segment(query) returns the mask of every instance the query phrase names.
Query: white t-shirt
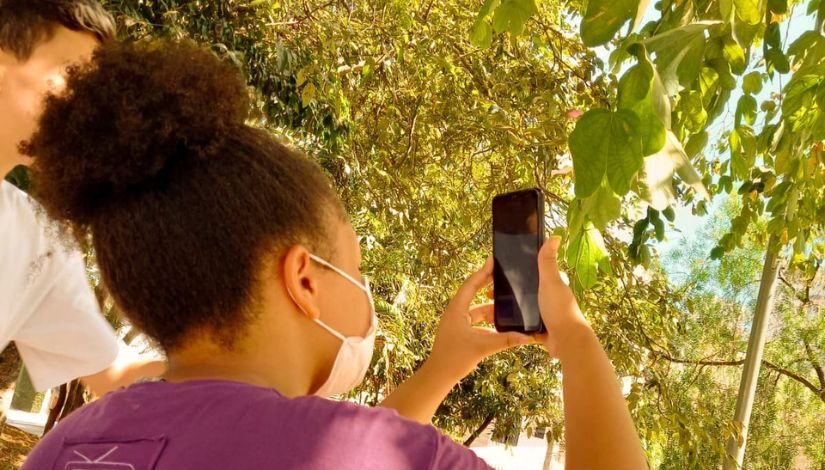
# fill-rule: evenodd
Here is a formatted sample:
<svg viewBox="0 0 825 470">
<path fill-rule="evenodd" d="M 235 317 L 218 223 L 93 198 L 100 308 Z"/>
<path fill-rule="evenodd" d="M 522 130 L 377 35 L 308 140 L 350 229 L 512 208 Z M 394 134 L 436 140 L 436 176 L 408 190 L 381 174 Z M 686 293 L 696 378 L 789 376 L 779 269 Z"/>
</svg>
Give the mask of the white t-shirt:
<svg viewBox="0 0 825 470">
<path fill-rule="evenodd" d="M 12 341 L 16 343 L 36 390 L 44 390 L 83 376 L 94 374 L 108 367 L 118 355 L 118 340 L 113 330 L 99 311 L 95 297 L 87 281 L 83 259 L 72 245 L 61 239 L 56 228 L 26 194 L 4 181 L 0 181 L 0 351 Z"/>
</svg>

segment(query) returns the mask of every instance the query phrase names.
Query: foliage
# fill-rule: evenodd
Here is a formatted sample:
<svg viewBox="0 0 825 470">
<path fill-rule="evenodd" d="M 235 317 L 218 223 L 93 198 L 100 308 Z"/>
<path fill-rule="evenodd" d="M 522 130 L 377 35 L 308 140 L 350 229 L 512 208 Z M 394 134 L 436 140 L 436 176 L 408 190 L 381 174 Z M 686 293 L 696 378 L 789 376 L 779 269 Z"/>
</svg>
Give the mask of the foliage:
<svg viewBox="0 0 825 470">
<path fill-rule="evenodd" d="M 749 249 L 761 260 L 760 246 L 788 258 L 785 287 L 795 285 L 786 278 L 802 280 L 810 286 L 823 282 L 816 274 L 825 257 L 825 156 L 822 151 L 825 134 L 823 73 L 825 69 L 825 3 L 818 0 L 803 2 L 740 0 L 662 0 L 648 10 L 648 2 L 590 0 L 584 7 L 571 9 L 581 17 L 580 35 L 584 45 L 609 47 L 609 75 L 616 90 L 607 89 L 608 100 L 583 113 L 569 139 L 577 199 L 570 210 L 568 247 L 575 247 L 592 234 L 588 220 L 603 230 L 611 229 L 610 218 L 621 219 L 621 211 L 606 211 L 587 200 L 598 190 L 598 199 L 623 196 L 627 213 L 645 215 L 635 223 L 628 256 L 647 267 L 655 266 L 651 246 L 665 237 L 663 215 L 672 222 L 676 203 L 691 205 L 696 214 L 707 213 L 707 201 L 712 195 L 733 196 L 741 200 L 726 232 L 720 233 L 709 255 L 735 276 L 718 284 L 728 289 L 749 289 L 734 282 L 753 273 L 743 270 L 751 265 L 730 265 L 728 260 L 737 249 Z M 818 371 L 819 386 L 805 378 L 799 381 L 822 399 L 821 352 L 808 344 L 821 344 L 821 312 L 779 306 L 789 335 L 804 338 L 805 358 Z M 669 462 L 696 465 L 709 454 L 698 446 L 708 428 L 696 427 L 703 419 L 680 419 L 679 446 L 689 454 L 670 454 Z M 593 288 L 598 279 L 588 274 L 604 261 L 585 257 L 572 259 L 580 289 Z M 702 313 L 719 307 L 718 291 L 703 296 L 692 293 L 686 306 L 702 301 Z M 760 399 L 777 399 L 777 383 L 759 391 Z M 670 345 L 656 344 L 653 349 L 658 357 L 672 357 Z M 789 460 L 755 459 L 749 449 L 749 461 L 789 466 Z M 732 390 L 717 396 L 717 388 L 708 392 L 709 402 L 734 395 Z M 767 425 L 776 415 L 764 415 L 765 421 L 754 420 L 753 431 Z M 717 422 L 717 434 L 736 432 Z M 689 384 L 705 377 L 692 371 Z M 792 455 L 794 451 L 788 448 L 775 455 Z M 678 406 L 665 415 L 680 416 Z M 729 416 L 729 409 L 716 409 L 720 415 Z M 781 371 L 764 364 L 778 376 L 784 375 Z M 652 414 L 649 424 L 662 417 Z M 743 350 L 741 343 L 730 353 Z M 665 143 L 659 140 L 664 127 Z M 732 120 L 724 111 L 733 110 Z"/>
<path fill-rule="evenodd" d="M 714 259 L 742 244 L 742 235 L 759 216 L 770 213 L 771 223 L 766 227 L 765 240 L 771 242 L 770 250 L 792 247 L 792 265 L 807 271 L 823 258 L 822 238 L 825 221 L 825 158 L 822 153 L 822 140 L 825 136 L 825 116 L 821 110 L 825 87 L 825 39 L 821 34 L 825 11 L 818 0 L 797 4 L 785 1 L 727 0 L 660 1 L 646 17 L 647 1 L 619 1 L 591 0 L 582 11 L 581 38 L 586 46 L 611 45 L 610 66 L 613 73 L 623 72 L 618 82 L 616 98 L 583 114 L 569 140 L 576 175 L 576 196 L 583 199 L 593 193 L 606 173 L 611 191 L 623 196 L 630 187 L 638 198 L 660 211 L 677 200 L 694 204 L 697 213 L 706 209 L 704 200 L 694 201 L 696 195 L 729 194 L 735 189 L 750 196 L 726 233 L 712 252 Z M 712 126 L 730 105 L 735 108 L 732 130 L 724 132 L 714 154 L 705 157 L 703 152 L 710 137 L 718 137 Z M 647 265 L 649 252 L 643 246 L 651 237 L 647 230 L 639 229 L 630 246 L 631 257 Z M 791 42 L 780 33 L 806 21 L 814 26 Z M 585 207 L 586 218 L 603 225 L 605 215 Z M 691 187 L 670 188 L 674 172 Z M 681 157 L 677 168 L 661 155 L 668 152 Z M 601 146 L 578 145 L 585 138 L 603 142 Z M 781 93 L 761 93 L 766 80 L 770 88 L 781 89 Z M 571 244 L 586 232 L 570 232 Z M 615 37 L 623 25 L 632 20 L 625 34 Z M 665 172 L 663 177 L 650 181 L 651 172 Z M 796 8 L 807 8 L 807 14 L 794 13 Z M 663 129 L 671 139 L 662 142 Z M 640 28 L 642 18 L 653 18 Z"/>
<path fill-rule="evenodd" d="M 717 468 L 725 453 L 724 442 L 718 437 L 730 431 L 727 424 L 734 411 L 734 396 L 738 388 L 742 352 L 748 337 L 748 327 L 765 250 L 756 235 L 765 227 L 753 227 L 744 238 L 743 247 L 735 249 L 720 261 L 708 260 L 705 254 L 712 243 L 726 231 L 727 220 L 741 210 L 742 201 L 731 198 L 707 226 L 665 255 L 667 266 L 684 270 L 678 285 L 692 294 L 683 301 L 680 332 L 669 346 L 672 356 L 663 358 L 666 365 L 662 379 L 670 391 L 655 407 L 674 410 L 651 416 L 676 416 L 684 422 L 685 427 L 661 440 L 661 468 Z M 815 279 L 796 277 L 792 270 L 787 269 L 781 274 L 783 281 L 777 292 L 777 304 L 770 321 L 769 334 L 754 407 L 745 459 L 745 467 L 758 469 L 795 468 L 794 459 L 804 455 L 812 464 L 825 463 L 825 444 L 822 440 L 825 421 L 825 377 L 821 377 L 825 340 L 825 285 L 820 271 Z M 673 446 L 681 446 L 687 452 L 664 452 Z"/>
</svg>

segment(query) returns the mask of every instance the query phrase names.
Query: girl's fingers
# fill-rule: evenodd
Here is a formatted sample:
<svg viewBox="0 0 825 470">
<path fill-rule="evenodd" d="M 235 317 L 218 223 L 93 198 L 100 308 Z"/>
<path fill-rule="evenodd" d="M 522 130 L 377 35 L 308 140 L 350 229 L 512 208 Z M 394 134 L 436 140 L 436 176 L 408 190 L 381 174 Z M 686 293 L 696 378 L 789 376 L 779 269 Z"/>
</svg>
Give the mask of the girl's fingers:
<svg viewBox="0 0 825 470">
<path fill-rule="evenodd" d="M 462 285 L 450 303 L 447 309 L 454 309 L 462 312 L 467 311 L 473 299 L 477 293 L 492 282 L 492 273 L 493 267 L 492 258 L 488 258 L 487 262 L 478 270 L 471 275 Z"/>
<path fill-rule="evenodd" d="M 470 318 L 471 320 L 471 324 L 475 324 L 479 323 L 484 322 L 494 323 L 494 303 L 487 303 L 472 306 L 469 311 Z"/>
<path fill-rule="evenodd" d="M 515 332 L 500 333 L 486 329 L 476 328 L 479 333 L 479 339 L 482 343 L 486 355 L 490 355 L 517 346 L 530 344 L 531 340 L 530 336 Z"/>
</svg>

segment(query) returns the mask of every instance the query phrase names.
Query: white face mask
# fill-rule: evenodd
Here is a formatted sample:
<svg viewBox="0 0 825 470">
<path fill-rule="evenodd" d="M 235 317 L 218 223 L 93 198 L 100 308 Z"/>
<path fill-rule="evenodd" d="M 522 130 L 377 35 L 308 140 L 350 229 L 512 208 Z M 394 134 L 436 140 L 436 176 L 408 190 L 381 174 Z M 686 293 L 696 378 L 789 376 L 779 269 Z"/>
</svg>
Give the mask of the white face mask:
<svg viewBox="0 0 825 470">
<path fill-rule="evenodd" d="M 370 304 L 371 316 L 369 329 L 363 337 L 346 337 L 323 322 L 319 318 L 314 321 L 342 342 L 334 363 L 327 379 L 314 394 L 320 396 L 328 397 L 348 392 L 361 383 L 369 367 L 373 352 L 377 325 L 377 317 L 368 281 L 363 285 L 348 274 L 325 260 L 314 255 L 309 255 L 314 261 L 332 270 L 366 292 Z M 288 291 L 291 297 L 292 293 Z"/>
</svg>

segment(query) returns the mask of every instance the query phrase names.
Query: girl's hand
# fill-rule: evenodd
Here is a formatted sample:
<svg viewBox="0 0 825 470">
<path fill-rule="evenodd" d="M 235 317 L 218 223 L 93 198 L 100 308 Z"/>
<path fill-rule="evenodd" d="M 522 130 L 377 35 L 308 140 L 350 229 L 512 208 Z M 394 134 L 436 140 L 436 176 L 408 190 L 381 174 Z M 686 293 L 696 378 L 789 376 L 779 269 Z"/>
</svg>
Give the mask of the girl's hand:
<svg viewBox="0 0 825 470">
<path fill-rule="evenodd" d="M 547 332 L 539 337 L 544 344 L 551 356 L 561 359 L 572 349 L 582 336 L 592 335 L 592 331 L 587 321 L 581 312 L 576 299 L 567 283 L 563 280 L 557 264 L 557 254 L 561 239 L 555 235 L 545 242 L 539 253 L 539 307 Z"/>
<path fill-rule="evenodd" d="M 456 382 L 467 375 L 486 357 L 511 347 L 531 343 L 531 337 L 515 332 L 498 333 L 493 328 L 474 326 L 482 322 L 493 322 L 494 308 L 492 303 L 470 306 L 476 294 L 492 282 L 493 261 L 490 257 L 482 268 L 471 275 L 459 289 L 447 307 L 441 319 L 431 354 L 427 361 L 435 369 L 447 374 Z"/>
</svg>

